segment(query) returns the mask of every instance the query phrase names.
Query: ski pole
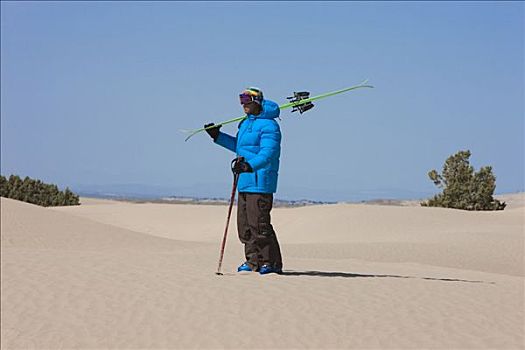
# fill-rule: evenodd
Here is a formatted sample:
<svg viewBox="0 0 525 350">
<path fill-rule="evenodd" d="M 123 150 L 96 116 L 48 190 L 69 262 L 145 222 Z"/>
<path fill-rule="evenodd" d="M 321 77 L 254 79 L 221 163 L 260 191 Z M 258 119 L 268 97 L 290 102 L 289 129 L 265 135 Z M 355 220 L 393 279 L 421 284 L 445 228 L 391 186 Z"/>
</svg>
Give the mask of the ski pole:
<svg viewBox="0 0 525 350">
<path fill-rule="evenodd" d="M 224 253 L 227 235 L 231 214 L 236 192 L 239 174 L 233 173 L 234 178 L 233 181 L 232 193 L 231 194 L 228 212 L 226 224 L 224 233 L 221 246 L 220 255 L 217 272 L 216 271 L 216 275 L 224 275 L 221 273 L 221 269 Z M 231 163 L 232 173 L 233 171 L 233 167 L 236 162 L 242 160 L 244 157 L 240 157 L 233 159 Z"/>
</svg>

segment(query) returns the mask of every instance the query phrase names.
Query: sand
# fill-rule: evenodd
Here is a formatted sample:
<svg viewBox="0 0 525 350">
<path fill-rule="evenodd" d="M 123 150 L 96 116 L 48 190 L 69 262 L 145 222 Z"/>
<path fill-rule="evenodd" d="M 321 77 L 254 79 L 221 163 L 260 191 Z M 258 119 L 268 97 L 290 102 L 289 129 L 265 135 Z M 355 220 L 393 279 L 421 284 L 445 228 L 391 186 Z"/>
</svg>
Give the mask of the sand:
<svg viewBox="0 0 525 350">
<path fill-rule="evenodd" d="M 236 274 L 236 266 L 243 261 L 242 247 L 237 239 L 234 220 L 229 236 L 223 267 L 224 276 L 215 275 L 227 207 L 205 205 L 139 204 L 82 198 L 83 205 L 77 207 L 43 208 L 5 198 L 1 200 L 1 349 L 8 349 L 133 349 L 197 349 L 224 348 L 239 349 L 328 348 L 377 349 L 524 349 L 524 241 L 525 207 L 520 193 L 504 212 L 469 212 L 439 208 L 346 204 L 273 209 L 273 222 L 281 243 L 285 267 L 283 275 Z"/>
</svg>

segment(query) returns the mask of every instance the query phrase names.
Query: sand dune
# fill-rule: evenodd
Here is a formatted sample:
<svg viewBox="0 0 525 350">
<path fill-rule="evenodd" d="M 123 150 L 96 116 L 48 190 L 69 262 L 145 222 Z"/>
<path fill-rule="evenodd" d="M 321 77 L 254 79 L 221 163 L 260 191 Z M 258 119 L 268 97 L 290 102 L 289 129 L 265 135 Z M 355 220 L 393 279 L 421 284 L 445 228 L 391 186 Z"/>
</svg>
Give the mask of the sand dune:
<svg viewBox="0 0 525 350">
<path fill-rule="evenodd" d="M 519 206 L 500 212 L 471 212 L 438 208 L 385 206 L 349 204 L 339 204 L 290 208 L 278 208 L 273 211 L 273 221 L 281 242 L 286 245 L 288 256 L 310 258 L 340 258 L 351 257 L 373 261 L 396 262 L 409 262 L 523 276 L 524 272 L 523 258 L 524 252 L 523 244 L 515 244 L 523 241 L 523 222 L 525 215 L 525 208 Z M 88 205 L 53 209 L 107 224 L 156 236 L 192 242 L 216 243 L 220 240 L 225 222 L 227 209 L 223 206 L 181 205 L 169 204 L 142 204 L 82 199 Z M 234 249 L 240 248 L 237 240 L 231 239 Z M 235 225 L 232 230 L 232 237 L 236 236 Z"/>
<path fill-rule="evenodd" d="M 525 208 L 518 205 L 502 212 L 475 213 L 435 208 L 352 205 L 335 205 L 275 209 L 272 218 L 282 244 L 285 267 L 285 275 L 235 274 L 235 268 L 242 260 L 242 246 L 237 242 L 234 224 L 229 236 L 222 277 L 215 274 L 226 210 L 224 206 L 137 204 L 85 199 L 80 207 L 44 208 L 1 198 L 1 297 L 1 327 L 2 349 L 37 348 L 55 349 L 60 348 L 145 348 L 396 348 L 480 348 L 507 349 L 524 348 L 524 228 Z"/>
</svg>

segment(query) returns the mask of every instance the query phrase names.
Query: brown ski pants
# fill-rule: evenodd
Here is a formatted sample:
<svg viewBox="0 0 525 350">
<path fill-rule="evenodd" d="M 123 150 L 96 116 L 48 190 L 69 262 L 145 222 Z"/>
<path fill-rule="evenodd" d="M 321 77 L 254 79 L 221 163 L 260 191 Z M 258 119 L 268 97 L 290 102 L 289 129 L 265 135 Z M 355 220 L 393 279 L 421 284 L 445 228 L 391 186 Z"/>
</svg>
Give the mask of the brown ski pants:
<svg viewBox="0 0 525 350">
<path fill-rule="evenodd" d="M 279 243 L 271 222 L 270 212 L 273 204 L 273 194 L 239 192 L 238 201 L 237 222 L 239 239 L 244 244 L 246 261 L 254 271 L 266 264 L 282 270 L 282 260 Z"/>
</svg>

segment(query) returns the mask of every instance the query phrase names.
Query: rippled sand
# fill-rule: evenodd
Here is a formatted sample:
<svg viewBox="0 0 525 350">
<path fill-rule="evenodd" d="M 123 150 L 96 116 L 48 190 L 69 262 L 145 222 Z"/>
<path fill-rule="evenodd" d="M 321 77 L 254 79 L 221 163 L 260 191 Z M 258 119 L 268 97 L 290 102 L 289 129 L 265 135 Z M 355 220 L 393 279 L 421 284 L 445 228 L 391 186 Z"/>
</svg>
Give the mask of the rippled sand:
<svg viewBox="0 0 525 350">
<path fill-rule="evenodd" d="M 281 275 L 236 274 L 236 266 L 243 261 L 242 247 L 236 238 L 235 219 L 230 231 L 223 267 L 224 276 L 215 275 L 227 207 L 165 204 L 136 204 L 83 198 L 79 207 L 43 208 L 3 198 L 1 202 L 1 349 L 116 348 L 122 349 L 209 348 L 253 349 L 258 348 L 413 348 L 481 348 L 504 349 L 524 348 L 524 228 L 525 210 L 522 197 L 516 200 L 503 212 L 469 212 L 436 208 L 346 204 L 273 209 L 273 222 L 282 246 L 285 273 Z"/>
</svg>

